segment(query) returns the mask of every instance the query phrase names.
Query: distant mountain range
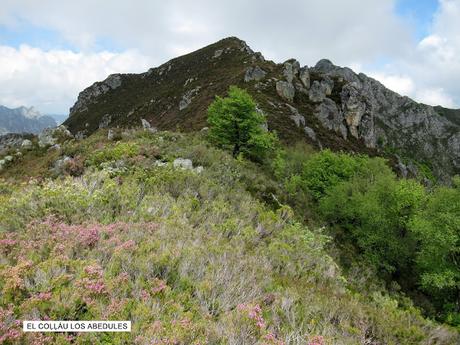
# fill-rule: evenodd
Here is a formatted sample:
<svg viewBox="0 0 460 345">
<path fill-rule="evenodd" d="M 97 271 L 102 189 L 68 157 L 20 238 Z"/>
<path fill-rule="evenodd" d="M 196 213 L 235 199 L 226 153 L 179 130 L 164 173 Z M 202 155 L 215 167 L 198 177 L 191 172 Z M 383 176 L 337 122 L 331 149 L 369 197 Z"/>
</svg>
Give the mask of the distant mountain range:
<svg viewBox="0 0 460 345">
<path fill-rule="evenodd" d="M 53 127 L 57 125 L 55 118 L 53 116 L 43 115 L 33 107 L 28 108 L 23 106 L 12 109 L 0 105 L 0 135 L 11 133 L 37 133 L 48 127 Z"/>
</svg>

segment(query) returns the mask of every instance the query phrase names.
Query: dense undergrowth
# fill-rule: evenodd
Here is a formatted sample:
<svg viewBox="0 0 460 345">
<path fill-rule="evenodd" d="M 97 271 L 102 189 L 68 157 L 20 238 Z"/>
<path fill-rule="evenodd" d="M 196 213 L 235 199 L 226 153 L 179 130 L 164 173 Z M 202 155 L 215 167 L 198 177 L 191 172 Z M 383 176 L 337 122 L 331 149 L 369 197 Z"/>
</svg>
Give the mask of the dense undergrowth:
<svg viewBox="0 0 460 345">
<path fill-rule="evenodd" d="M 342 271 L 334 259 L 346 261 L 322 224 L 326 220 L 350 242 L 360 239 L 357 249 L 383 239 L 361 237 L 366 229 L 384 225 L 391 233 L 396 225 L 384 223 L 395 213 L 403 216 L 412 209 L 412 199 L 394 210 L 390 207 L 379 214 L 372 203 L 366 213 L 355 215 L 344 199 L 356 182 L 354 177 L 369 170 L 386 172 L 382 161 L 336 155 L 326 151 L 318 156 L 303 146 L 283 153 L 263 167 L 209 146 L 202 132 L 188 135 L 168 132 L 127 131 L 118 142 L 108 141 L 106 131 L 99 131 L 86 140 L 64 142 L 60 152 L 31 151 L 4 172 L 0 187 L 0 342 L 18 344 L 308 344 L 455 344 L 459 339 L 456 331 L 424 318 L 407 297 L 387 290 L 374 274 L 378 269 L 393 272 L 398 263 L 386 259 L 387 252 L 363 252 L 369 261 L 350 260 Z M 20 320 L 71 320 L 132 320 L 132 333 L 23 334 Z M 354 204 L 367 203 L 363 198 L 395 184 L 397 190 L 420 190 L 410 182 L 392 180 L 383 186 L 367 183 L 359 186 Z M 203 171 L 174 168 L 172 162 L 178 157 L 192 159 L 194 166 L 203 166 Z M 51 168 L 52 160 L 65 155 L 70 157 L 59 174 Z M 324 163 L 335 159 L 347 169 L 324 169 Z M 430 221 L 421 217 L 413 219 L 414 225 Z M 376 214 L 381 223 L 372 223 Z M 430 202 L 440 207 L 434 197 Z M 26 163 L 31 169 L 19 168 Z"/>
</svg>

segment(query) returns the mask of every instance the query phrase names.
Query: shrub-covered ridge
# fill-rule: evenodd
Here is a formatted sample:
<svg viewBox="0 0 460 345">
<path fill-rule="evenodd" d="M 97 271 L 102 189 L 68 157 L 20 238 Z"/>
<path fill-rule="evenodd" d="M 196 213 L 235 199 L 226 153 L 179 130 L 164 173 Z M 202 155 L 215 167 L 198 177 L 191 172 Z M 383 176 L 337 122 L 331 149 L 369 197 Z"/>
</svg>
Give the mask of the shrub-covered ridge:
<svg viewBox="0 0 460 345">
<path fill-rule="evenodd" d="M 188 135 L 166 132 L 131 131 L 124 134 L 121 141 L 114 143 L 106 139 L 106 132 L 102 131 L 85 140 L 64 143 L 60 154 L 79 159 L 82 169 L 64 168 L 59 176 L 44 179 L 23 175 L 25 182 L 11 181 L 6 170 L 0 188 L 0 338 L 3 343 L 153 344 L 451 344 L 459 340 L 455 332 L 426 319 L 407 301 L 403 304 L 386 293 L 385 289 L 360 287 L 351 274 L 345 276 L 329 254 L 332 244 L 324 229 L 305 225 L 304 218 L 298 211 L 304 204 L 295 202 L 295 193 L 302 193 L 290 176 L 292 195 L 258 165 L 239 159 L 208 145 L 203 134 Z M 132 320 L 132 333 L 22 334 L 20 321 L 25 319 L 114 320 Z M 178 157 L 191 159 L 193 164 L 205 167 L 202 172 L 172 167 L 172 162 Z M 281 181 L 287 173 L 289 162 L 284 161 L 285 168 L 278 171 Z M 35 159 L 41 160 L 46 153 L 37 151 Z M 292 198 L 292 208 L 286 205 L 288 198 Z"/>
</svg>

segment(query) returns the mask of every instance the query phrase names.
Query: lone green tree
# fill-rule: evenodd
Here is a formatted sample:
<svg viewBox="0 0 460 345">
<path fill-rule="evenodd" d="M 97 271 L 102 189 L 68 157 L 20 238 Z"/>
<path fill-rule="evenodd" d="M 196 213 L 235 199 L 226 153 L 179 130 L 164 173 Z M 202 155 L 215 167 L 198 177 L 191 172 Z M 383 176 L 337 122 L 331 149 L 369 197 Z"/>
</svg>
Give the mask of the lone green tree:
<svg viewBox="0 0 460 345">
<path fill-rule="evenodd" d="M 270 152 L 274 149 L 277 138 L 275 134 L 269 132 L 264 128 L 265 122 L 264 116 L 256 111 L 256 104 L 250 95 L 246 91 L 234 86 L 230 86 L 227 98 L 217 97 L 208 109 L 209 139 L 218 146 L 232 151 L 234 157 L 242 154 L 250 159 L 260 161 Z"/>
</svg>

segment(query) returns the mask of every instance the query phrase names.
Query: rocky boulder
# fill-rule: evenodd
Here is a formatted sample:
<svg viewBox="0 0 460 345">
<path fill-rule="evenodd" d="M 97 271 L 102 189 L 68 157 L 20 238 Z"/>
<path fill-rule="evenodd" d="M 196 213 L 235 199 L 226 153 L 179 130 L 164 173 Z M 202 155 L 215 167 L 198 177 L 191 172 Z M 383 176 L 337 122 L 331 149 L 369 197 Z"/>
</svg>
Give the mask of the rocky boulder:
<svg viewBox="0 0 460 345">
<path fill-rule="evenodd" d="M 307 66 L 306 66 L 302 68 L 301 67 L 299 74 L 299 78 L 301 81 L 304 87 L 308 89 L 310 88 L 310 75 L 309 70 Z"/>
<path fill-rule="evenodd" d="M 28 136 L 31 137 L 31 136 L 24 134 L 8 133 L 10 134 L 0 135 L 0 153 L 5 152 L 9 149 L 17 149 L 21 148 L 23 142 Z"/>
<path fill-rule="evenodd" d="M 305 120 L 304 116 L 300 114 L 298 110 L 294 107 L 288 104 L 285 105 L 289 108 L 289 109 L 291 113 L 290 118 L 293 120 L 297 127 L 304 126 L 305 126 Z"/>
<path fill-rule="evenodd" d="M 300 65 L 299 62 L 294 59 L 293 59 L 286 61 L 283 65 L 283 74 L 286 79 L 288 83 L 292 83 L 294 79 L 299 73 L 300 69 Z"/>
<path fill-rule="evenodd" d="M 245 83 L 246 82 L 255 81 L 259 81 L 263 79 L 265 77 L 266 73 L 264 70 L 257 66 L 253 67 L 249 67 L 246 71 L 244 78 Z"/>
<path fill-rule="evenodd" d="M 70 108 L 70 116 L 77 112 L 82 112 L 86 111 L 89 103 L 97 102 L 97 98 L 102 95 L 121 86 L 122 84 L 122 78 L 120 74 L 113 74 L 101 82 L 97 82 L 87 88 L 79 94 L 77 101 L 74 106 Z"/>
<path fill-rule="evenodd" d="M 279 96 L 288 101 L 291 102 L 293 101 L 295 94 L 295 90 L 294 86 L 290 83 L 285 81 L 277 81 L 276 84 L 276 90 Z"/>
<path fill-rule="evenodd" d="M 21 144 L 21 148 L 26 149 L 30 149 L 34 146 L 33 145 L 32 141 L 28 139 L 24 139 Z"/>
<path fill-rule="evenodd" d="M 38 143 L 39 147 L 45 147 L 52 146 L 70 139 L 74 137 L 67 129 L 63 124 L 59 126 L 54 128 L 48 128 L 42 131 L 38 136 Z"/>
<path fill-rule="evenodd" d="M 187 108 L 189 106 L 193 99 L 198 93 L 200 89 L 200 87 L 196 87 L 196 88 L 189 90 L 183 95 L 181 100 L 179 104 L 179 110 L 183 110 Z"/>
<path fill-rule="evenodd" d="M 339 109 L 336 103 L 332 100 L 328 98 L 324 98 L 323 102 L 318 105 L 315 111 L 315 115 L 320 121 L 323 126 L 330 130 L 340 133 L 343 139 L 347 139 L 347 129 L 344 123 L 344 119 L 343 114 Z"/>
<path fill-rule="evenodd" d="M 176 168 L 184 170 L 189 170 L 193 171 L 197 173 L 200 173 L 205 169 L 201 166 L 199 166 L 195 168 L 193 167 L 193 163 L 190 159 L 178 158 L 173 161 L 173 167 Z"/>
</svg>

